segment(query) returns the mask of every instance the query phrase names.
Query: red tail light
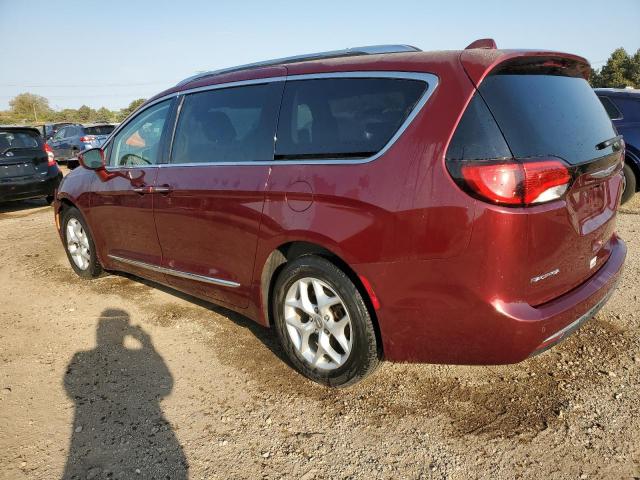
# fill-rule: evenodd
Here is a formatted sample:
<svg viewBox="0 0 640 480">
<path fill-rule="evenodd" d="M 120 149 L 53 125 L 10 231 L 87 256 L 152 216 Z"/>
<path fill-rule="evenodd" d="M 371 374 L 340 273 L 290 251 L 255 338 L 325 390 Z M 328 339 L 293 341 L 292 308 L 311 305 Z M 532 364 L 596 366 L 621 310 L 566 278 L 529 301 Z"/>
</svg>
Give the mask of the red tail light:
<svg viewBox="0 0 640 480">
<path fill-rule="evenodd" d="M 47 153 L 48 159 L 48 166 L 53 166 L 57 164 L 55 160 L 55 157 L 52 149 L 49 145 L 45 143 L 43 147 L 43 150 Z"/>
<path fill-rule="evenodd" d="M 523 206 L 542 203 L 558 199 L 562 197 L 569 187 L 572 178 L 567 167 L 561 161 L 554 159 L 530 160 L 522 161 L 510 160 L 495 162 L 481 161 L 465 162 L 460 166 L 460 179 L 470 191 L 482 199 L 497 204 L 513 206 Z"/>
<path fill-rule="evenodd" d="M 95 140 L 95 136 L 91 135 L 86 135 L 88 136 L 83 136 L 78 139 L 82 142 L 91 142 Z"/>
</svg>

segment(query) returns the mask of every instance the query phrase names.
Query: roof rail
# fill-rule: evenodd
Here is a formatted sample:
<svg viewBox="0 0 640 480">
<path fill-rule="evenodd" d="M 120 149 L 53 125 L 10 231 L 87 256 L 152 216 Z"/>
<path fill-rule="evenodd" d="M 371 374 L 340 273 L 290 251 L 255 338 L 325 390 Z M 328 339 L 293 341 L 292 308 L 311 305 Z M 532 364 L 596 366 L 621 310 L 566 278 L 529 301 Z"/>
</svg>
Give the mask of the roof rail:
<svg viewBox="0 0 640 480">
<path fill-rule="evenodd" d="M 380 45 L 357 47 L 338 50 L 314 53 L 281 58 L 253 63 L 212 71 L 203 72 L 187 78 L 178 83 L 176 87 L 182 86 L 202 78 L 244 70 L 299 62 L 304 61 L 336 58 L 350 56 L 370 55 L 392 53 L 415 52 L 421 52 L 419 48 L 409 45 Z"/>
</svg>

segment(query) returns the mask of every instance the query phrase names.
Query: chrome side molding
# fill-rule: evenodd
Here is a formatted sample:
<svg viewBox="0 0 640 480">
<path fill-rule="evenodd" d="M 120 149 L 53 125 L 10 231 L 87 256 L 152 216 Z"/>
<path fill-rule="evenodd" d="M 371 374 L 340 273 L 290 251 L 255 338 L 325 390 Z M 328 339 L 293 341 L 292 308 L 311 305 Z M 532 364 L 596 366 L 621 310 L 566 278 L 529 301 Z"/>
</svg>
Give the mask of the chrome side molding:
<svg viewBox="0 0 640 480">
<path fill-rule="evenodd" d="M 109 254 L 108 257 L 112 259 L 126 264 L 173 276 L 206 283 L 211 284 L 233 288 L 237 288 L 241 285 L 237 282 L 189 273 L 160 266 Z"/>
</svg>

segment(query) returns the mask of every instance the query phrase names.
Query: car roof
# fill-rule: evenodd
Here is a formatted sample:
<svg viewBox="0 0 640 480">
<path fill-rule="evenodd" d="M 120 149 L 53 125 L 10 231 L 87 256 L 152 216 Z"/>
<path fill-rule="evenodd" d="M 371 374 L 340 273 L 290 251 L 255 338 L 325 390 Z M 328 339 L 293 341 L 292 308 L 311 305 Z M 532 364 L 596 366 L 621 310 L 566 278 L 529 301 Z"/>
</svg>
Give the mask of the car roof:
<svg viewBox="0 0 640 480">
<path fill-rule="evenodd" d="M 596 93 L 607 94 L 607 96 L 624 97 L 636 98 L 640 98 L 640 89 L 634 89 L 624 88 L 626 89 L 618 88 L 595 88 L 594 90 Z"/>
<path fill-rule="evenodd" d="M 219 84 L 297 75 L 362 71 L 397 71 L 435 73 L 445 65 L 464 63 L 468 74 L 474 82 L 481 81 L 488 72 L 501 62 L 520 57 L 560 57 L 578 62 L 583 66 L 583 72 L 585 76 L 589 70 L 588 61 L 582 57 L 561 52 L 538 50 L 504 50 L 495 48 L 495 42 L 489 38 L 471 43 L 465 50 L 424 51 L 409 45 L 381 45 L 295 56 L 202 73 L 188 78 L 148 99 L 139 109 L 165 96 L 187 90 Z"/>
<path fill-rule="evenodd" d="M 39 129 L 35 127 L 31 126 L 15 126 L 17 125 L 6 126 L 0 125 L 0 129 L 5 130 L 28 130 L 38 134 L 40 136 L 42 135 Z"/>
</svg>

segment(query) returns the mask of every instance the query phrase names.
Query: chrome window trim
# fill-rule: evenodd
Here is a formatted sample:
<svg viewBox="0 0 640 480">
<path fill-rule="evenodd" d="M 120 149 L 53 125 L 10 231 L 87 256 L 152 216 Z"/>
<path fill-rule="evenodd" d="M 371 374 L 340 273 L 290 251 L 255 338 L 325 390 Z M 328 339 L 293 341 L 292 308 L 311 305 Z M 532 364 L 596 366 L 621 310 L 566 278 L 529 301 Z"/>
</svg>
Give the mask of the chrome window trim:
<svg viewBox="0 0 640 480">
<path fill-rule="evenodd" d="M 284 81 L 295 81 L 330 78 L 384 78 L 418 80 L 426 82 L 427 87 L 425 92 L 396 132 L 380 151 L 374 155 L 363 159 L 338 158 L 332 159 L 301 159 L 231 162 L 210 162 L 174 164 L 170 163 L 164 163 L 153 165 L 160 168 L 177 167 L 189 167 L 215 165 L 230 166 L 259 166 L 325 164 L 348 165 L 369 163 L 384 155 L 397 141 L 421 111 L 439 85 L 439 78 L 432 73 L 391 71 L 352 71 L 350 72 L 333 72 L 270 77 L 210 85 L 174 92 L 159 98 L 145 106 L 145 110 L 150 107 L 162 101 L 175 97 L 212 90 Z M 137 116 L 137 114 L 128 121 L 120 125 L 105 142 L 105 146 L 117 132 Z M 175 119 L 174 131 L 171 139 L 170 152 L 173 148 L 173 137 L 179 117 L 179 111 Z"/>
<path fill-rule="evenodd" d="M 227 287 L 236 288 L 240 286 L 239 283 L 227 280 L 220 279 L 213 277 L 204 276 L 167 268 L 152 264 L 136 260 L 126 258 L 110 254 L 107 256 L 112 259 L 123 263 L 153 271 L 191 280 Z"/>
</svg>

